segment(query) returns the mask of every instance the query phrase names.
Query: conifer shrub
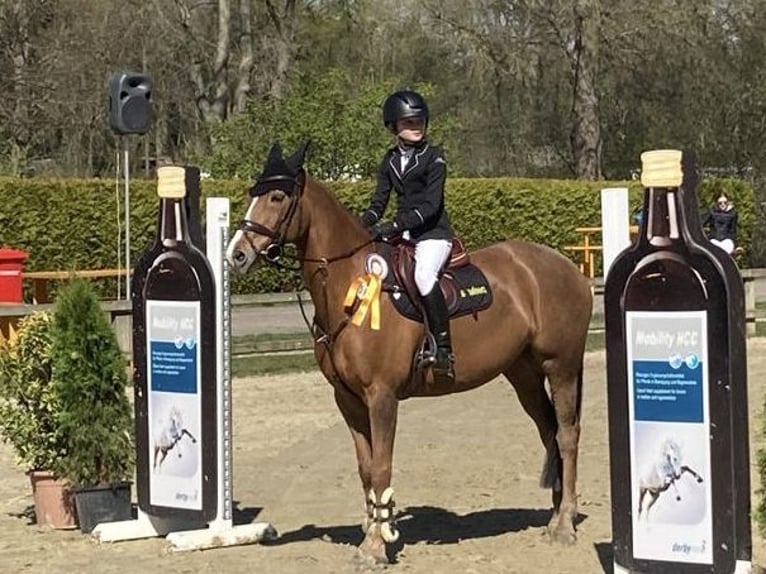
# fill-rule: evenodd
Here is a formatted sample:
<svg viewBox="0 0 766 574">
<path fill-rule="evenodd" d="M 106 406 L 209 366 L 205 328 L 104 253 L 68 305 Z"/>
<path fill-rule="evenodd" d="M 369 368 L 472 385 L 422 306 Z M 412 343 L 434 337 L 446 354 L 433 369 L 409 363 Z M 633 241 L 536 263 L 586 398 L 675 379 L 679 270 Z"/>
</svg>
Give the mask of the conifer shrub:
<svg viewBox="0 0 766 574">
<path fill-rule="evenodd" d="M 127 380 L 126 363 L 107 317 L 100 307 L 93 287 L 84 280 L 75 279 L 67 283 L 58 293 L 54 315 L 52 367 L 60 403 L 58 421 L 60 432 L 66 444 L 67 456 L 58 461 L 55 473 L 79 488 L 120 482 L 132 477 L 134 457 L 132 434 L 131 408 L 126 394 Z"/>
</svg>

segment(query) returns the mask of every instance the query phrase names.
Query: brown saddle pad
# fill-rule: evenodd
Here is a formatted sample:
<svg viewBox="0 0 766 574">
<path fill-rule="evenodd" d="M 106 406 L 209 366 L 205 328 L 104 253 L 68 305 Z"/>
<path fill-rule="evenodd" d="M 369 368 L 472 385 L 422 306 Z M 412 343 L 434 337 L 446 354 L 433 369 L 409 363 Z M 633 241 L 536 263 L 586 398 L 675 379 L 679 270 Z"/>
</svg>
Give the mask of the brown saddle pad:
<svg viewBox="0 0 766 574">
<path fill-rule="evenodd" d="M 439 285 L 444 295 L 451 319 L 470 314 L 474 315 L 490 306 L 493 298 L 489 283 L 480 269 L 472 263 L 461 242 L 456 239 L 453 243 L 453 248 L 448 265 L 440 277 Z M 391 300 L 398 312 L 409 319 L 422 322 L 423 318 L 419 294 L 414 281 L 414 244 L 401 242 L 393 245 L 387 245 L 381 254 L 386 260 L 391 271 L 384 282 L 384 290 L 388 292 Z"/>
</svg>

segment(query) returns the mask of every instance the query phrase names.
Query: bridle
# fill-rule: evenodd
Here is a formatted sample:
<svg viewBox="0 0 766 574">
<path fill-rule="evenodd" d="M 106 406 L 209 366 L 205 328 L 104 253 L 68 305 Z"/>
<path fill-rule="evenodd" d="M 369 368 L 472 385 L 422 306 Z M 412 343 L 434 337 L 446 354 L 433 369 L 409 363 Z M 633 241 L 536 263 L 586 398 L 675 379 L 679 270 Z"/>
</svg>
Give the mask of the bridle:
<svg viewBox="0 0 766 574">
<path fill-rule="evenodd" d="M 271 241 L 265 249 L 257 250 L 245 232 L 244 237 L 254 251 L 265 257 L 268 263 L 280 268 L 293 271 L 300 270 L 300 264 L 306 262 L 319 264 L 317 271 L 321 278 L 325 307 L 328 305 L 327 284 L 328 267 L 333 262 L 349 258 L 376 241 L 373 237 L 354 247 L 332 257 L 313 258 L 292 256 L 299 264 L 293 267 L 281 263 L 286 233 L 294 217 L 305 187 L 306 179 L 305 170 L 301 169 L 297 177 L 290 175 L 273 175 L 260 178 L 250 190 L 250 196 L 254 198 L 266 194 L 276 188 L 273 183 L 284 184 L 278 187 L 286 193 L 290 201 L 289 207 L 277 225 L 275 230 L 245 218 L 238 225 L 239 230 L 268 237 Z M 339 374 L 332 355 L 332 345 L 349 321 L 349 316 L 345 317 L 333 332 L 329 332 L 316 321 L 316 316 L 310 322 L 301 299 L 296 288 L 296 294 L 302 316 L 316 344 L 322 344 L 326 346 L 334 372 L 333 378 L 349 390 L 351 390 Z"/>
<path fill-rule="evenodd" d="M 256 250 L 247 235 L 244 236 L 253 250 L 265 257 L 268 262 L 277 265 L 283 254 L 286 233 L 296 212 L 299 201 L 302 195 L 305 184 L 305 171 L 301 170 L 297 178 L 291 175 L 274 175 L 259 179 L 249 192 L 250 197 L 255 198 L 266 194 L 274 189 L 268 184 L 279 183 L 291 183 L 289 191 L 280 187 L 288 196 L 290 203 L 286 212 L 277 225 L 276 229 L 272 229 L 243 217 L 238 226 L 239 230 L 265 236 L 271 239 L 271 243 L 263 250 Z"/>
<path fill-rule="evenodd" d="M 275 175 L 259 178 L 255 185 L 251 188 L 249 193 L 252 198 L 259 197 L 272 191 L 276 188 L 268 184 L 281 183 L 291 184 L 288 190 L 283 187 L 278 187 L 289 197 L 290 203 L 286 212 L 277 225 L 275 229 L 271 229 L 261 224 L 245 218 L 240 221 L 238 229 L 244 232 L 249 232 L 267 237 L 272 240 L 265 249 L 257 250 L 248 236 L 244 235 L 251 248 L 266 259 L 271 264 L 278 267 L 294 271 L 300 267 L 292 267 L 282 264 L 280 260 L 284 255 L 285 236 L 297 210 L 298 204 L 303 194 L 306 180 L 305 170 L 301 169 L 297 177 L 290 175 Z M 365 242 L 336 256 L 330 257 L 312 258 L 293 256 L 291 257 L 299 262 L 319 263 L 323 268 L 333 262 L 350 257 L 375 241 L 372 237 Z"/>
</svg>

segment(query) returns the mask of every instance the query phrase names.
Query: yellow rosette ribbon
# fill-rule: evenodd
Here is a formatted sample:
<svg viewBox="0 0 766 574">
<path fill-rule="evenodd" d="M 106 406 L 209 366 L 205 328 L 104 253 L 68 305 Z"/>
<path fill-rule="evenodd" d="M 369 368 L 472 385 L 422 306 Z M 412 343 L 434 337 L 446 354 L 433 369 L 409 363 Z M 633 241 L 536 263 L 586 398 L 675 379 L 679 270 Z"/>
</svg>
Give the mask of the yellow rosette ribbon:
<svg viewBox="0 0 766 574">
<path fill-rule="evenodd" d="M 352 324 L 358 326 L 362 325 L 368 313 L 370 314 L 370 326 L 372 330 L 380 330 L 380 297 L 382 281 L 380 276 L 374 273 L 367 273 L 364 277 L 359 277 L 352 282 L 347 292 L 344 302 L 344 308 L 350 309 L 358 298 L 360 302 L 352 316 L 351 320 Z"/>
</svg>

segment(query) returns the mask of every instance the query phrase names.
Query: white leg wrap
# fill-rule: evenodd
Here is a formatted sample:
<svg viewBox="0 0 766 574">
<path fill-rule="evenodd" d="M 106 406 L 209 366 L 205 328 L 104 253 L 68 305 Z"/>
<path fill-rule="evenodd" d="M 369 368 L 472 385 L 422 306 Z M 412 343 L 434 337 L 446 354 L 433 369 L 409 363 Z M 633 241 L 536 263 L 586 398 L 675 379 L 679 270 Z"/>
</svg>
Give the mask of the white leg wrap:
<svg viewBox="0 0 766 574">
<path fill-rule="evenodd" d="M 399 537 L 399 533 L 396 528 L 393 509 L 395 505 L 393 498 L 394 492 L 391 487 L 387 487 L 382 494 L 380 502 L 378 504 L 374 490 L 371 489 L 367 497 L 367 515 L 364 525 L 365 531 L 367 531 L 376 524 L 380 524 L 380 532 L 384 542 L 389 543 L 395 542 Z"/>
<path fill-rule="evenodd" d="M 383 491 L 381 498 L 381 505 L 387 505 L 392 502 L 393 497 L 394 493 L 393 488 L 389 486 Z"/>
<path fill-rule="evenodd" d="M 381 536 L 386 543 L 392 543 L 397 541 L 400 535 L 399 531 L 395 529 L 394 524 L 389 522 L 385 522 L 381 524 Z"/>
</svg>

